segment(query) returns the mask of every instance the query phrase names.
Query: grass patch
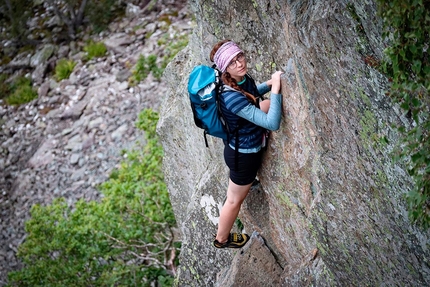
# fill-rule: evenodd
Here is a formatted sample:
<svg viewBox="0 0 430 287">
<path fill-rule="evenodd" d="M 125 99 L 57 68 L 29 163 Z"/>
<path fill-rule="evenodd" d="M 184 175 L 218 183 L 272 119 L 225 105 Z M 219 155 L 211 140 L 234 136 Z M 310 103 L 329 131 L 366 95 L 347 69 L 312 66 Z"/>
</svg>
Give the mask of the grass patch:
<svg viewBox="0 0 430 287">
<path fill-rule="evenodd" d="M 23 77 L 19 77 L 14 80 L 11 84 L 6 84 L 7 75 L 5 74 L 0 75 L 0 79 L 2 83 L 0 86 L 0 91 L 2 96 L 5 100 L 6 104 L 11 105 L 15 105 L 15 106 L 27 103 L 37 98 L 37 92 L 33 89 L 32 84 L 30 79 Z"/>
<path fill-rule="evenodd" d="M 74 61 L 66 59 L 60 59 L 57 63 L 55 70 L 55 78 L 58 80 L 56 81 L 60 81 L 64 79 L 68 79 L 72 72 L 76 64 Z"/>
<path fill-rule="evenodd" d="M 87 54 L 87 60 L 92 60 L 90 59 L 102 57 L 106 55 L 107 49 L 104 43 L 102 42 L 98 42 L 90 41 L 84 48 L 84 50 Z"/>
</svg>

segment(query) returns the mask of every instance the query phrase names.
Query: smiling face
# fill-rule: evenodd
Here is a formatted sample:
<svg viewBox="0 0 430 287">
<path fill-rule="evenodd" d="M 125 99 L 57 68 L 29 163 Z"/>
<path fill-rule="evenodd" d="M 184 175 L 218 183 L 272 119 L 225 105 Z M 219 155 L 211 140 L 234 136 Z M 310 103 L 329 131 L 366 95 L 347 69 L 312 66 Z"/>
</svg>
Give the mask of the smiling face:
<svg viewBox="0 0 430 287">
<path fill-rule="evenodd" d="M 241 52 L 235 57 L 231 60 L 226 70 L 231 76 L 233 78 L 238 82 L 242 81 L 244 76 L 247 72 L 247 64 L 246 59 L 244 53 Z"/>
</svg>

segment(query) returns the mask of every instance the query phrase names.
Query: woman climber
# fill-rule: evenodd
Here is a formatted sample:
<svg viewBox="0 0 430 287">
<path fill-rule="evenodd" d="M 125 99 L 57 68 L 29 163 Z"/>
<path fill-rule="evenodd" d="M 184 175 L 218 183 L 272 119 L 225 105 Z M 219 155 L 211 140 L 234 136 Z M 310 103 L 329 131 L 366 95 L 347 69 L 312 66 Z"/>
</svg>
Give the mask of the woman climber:
<svg viewBox="0 0 430 287">
<path fill-rule="evenodd" d="M 247 195 L 261 165 L 262 148 L 266 130 L 277 130 L 280 126 L 282 101 L 280 79 L 282 72 L 278 71 L 273 74 L 270 80 L 257 86 L 254 81 L 247 73 L 247 64 L 245 54 L 235 42 L 228 40 L 224 40 L 217 43 L 213 48 L 210 54 L 210 59 L 222 73 L 221 79 L 224 84 L 224 88 L 220 98 L 220 106 L 230 130 L 238 129 L 237 136 L 230 136 L 228 142 L 225 140 L 224 157 L 225 161 L 230 170 L 227 198 L 221 210 L 219 220 L 218 229 L 213 243 L 216 248 L 241 248 L 247 243 L 250 237 L 246 234 L 230 233 L 233 225 L 237 217 L 242 203 Z M 270 99 L 259 102 L 260 96 L 271 91 Z"/>
</svg>

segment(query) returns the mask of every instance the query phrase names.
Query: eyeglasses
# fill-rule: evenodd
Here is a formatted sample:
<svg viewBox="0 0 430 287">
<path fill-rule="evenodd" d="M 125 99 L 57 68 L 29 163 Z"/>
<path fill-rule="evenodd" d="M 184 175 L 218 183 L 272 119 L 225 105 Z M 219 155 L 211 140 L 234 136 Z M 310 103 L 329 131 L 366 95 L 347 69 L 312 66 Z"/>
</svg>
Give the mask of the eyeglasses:
<svg viewBox="0 0 430 287">
<path fill-rule="evenodd" d="M 239 53 L 238 56 L 229 63 L 228 68 L 233 69 L 235 69 L 237 66 L 237 61 L 241 62 L 242 63 L 245 59 L 245 54 L 243 53 Z"/>
</svg>

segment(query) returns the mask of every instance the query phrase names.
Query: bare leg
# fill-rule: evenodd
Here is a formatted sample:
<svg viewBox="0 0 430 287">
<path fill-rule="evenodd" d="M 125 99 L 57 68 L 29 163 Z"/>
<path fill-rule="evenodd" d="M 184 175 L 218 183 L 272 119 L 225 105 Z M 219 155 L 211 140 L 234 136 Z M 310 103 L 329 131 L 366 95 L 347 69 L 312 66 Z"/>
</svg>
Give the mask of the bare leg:
<svg viewBox="0 0 430 287">
<path fill-rule="evenodd" d="M 236 184 L 229 180 L 229 184 L 227 192 L 227 199 L 221 211 L 219 221 L 218 230 L 216 238 L 218 242 L 223 243 L 227 241 L 231 230 L 240 210 L 241 205 L 246 197 L 249 191 L 252 184 L 242 186 Z"/>
<path fill-rule="evenodd" d="M 264 101 L 260 102 L 260 108 L 263 112 L 268 113 L 270 106 L 270 100 L 262 100 Z"/>
</svg>

